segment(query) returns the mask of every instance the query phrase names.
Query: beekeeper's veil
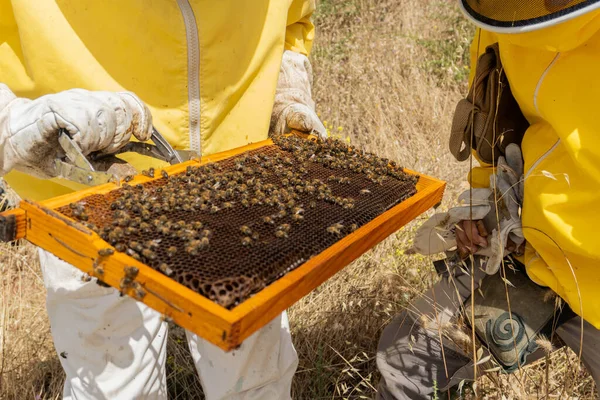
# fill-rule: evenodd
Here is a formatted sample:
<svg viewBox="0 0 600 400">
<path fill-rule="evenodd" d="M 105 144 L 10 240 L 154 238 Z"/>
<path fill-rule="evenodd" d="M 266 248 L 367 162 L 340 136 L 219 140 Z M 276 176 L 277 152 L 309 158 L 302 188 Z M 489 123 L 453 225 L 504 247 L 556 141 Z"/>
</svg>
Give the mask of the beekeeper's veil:
<svg viewBox="0 0 600 400">
<path fill-rule="evenodd" d="M 502 33 L 514 33 L 532 31 L 557 24 L 596 9 L 600 7 L 600 0 L 459 0 L 460 5 L 467 17 L 477 25 L 486 30 Z"/>
</svg>

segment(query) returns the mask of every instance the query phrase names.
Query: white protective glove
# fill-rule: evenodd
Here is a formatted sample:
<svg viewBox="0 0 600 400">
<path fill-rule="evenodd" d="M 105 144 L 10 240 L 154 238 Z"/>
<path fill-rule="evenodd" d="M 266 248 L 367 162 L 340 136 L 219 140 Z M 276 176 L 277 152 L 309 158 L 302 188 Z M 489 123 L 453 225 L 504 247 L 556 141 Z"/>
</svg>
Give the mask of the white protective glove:
<svg viewBox="0 0 600 400">
<path fill-rule="evenodd" d="M 506 157 L 500 157 L 497 163 L 496 174 L 490 175 L 490 188 L 472 189 L 461 194 L 458 199 L 460 206 L 451 209 L 447 212 L 435 214 L 418 229 L 411 251 L 427 255 L 451 250 L 457 246 L 456 235 L 457 223 L 464 220 L 482 221 L 487 231 L 492 233 L 487 237 L 488 246 L 478 250 L 475 254 L 487 257 L 484 266 L 486 273 L 491 275 L 497 272 L 504 257 L 511 252 L 507 249 L 508 238 L 519 248 L 524 242 L 520 213 L 523 199 L 523 161 L 521 151 L 518 145 L 510 144 L 505 151 Z"/>
<path fill-rule="evenodd" d="M 292 51 L 286 50 L 283 55 L 275 97 L 274 105 L 271 118 L 271 134 L 282 134 L 288 132 L 292 129 L 307 133 L 315 133 L 323 138 L 327 137 L 326 129 L 316 114 L 315 105 L 311 95 L 312 77 L 312 68 L 310 62 L 306 56 Z"/>
<path fill-rule="evenodd" d="M 54 159 L 63 155 L 58 139 L 59 128 L 65 129 L 85 155 L 97 151 L 108 154 L 115 152 L 129 142 L 132 135 L 141 141 L 149 140 L 152 132 L 152 119 L 150 111 L 138 97 L 130 92 L 121 92 L 89 91 L 81 89 L 74 89 L 40 97 L 34 100 L 16 97 L 5 84 L 0 84 L 0 175 L 4 175 L 14 168 L 42 178 L 55 177 Z"/>
</svg>

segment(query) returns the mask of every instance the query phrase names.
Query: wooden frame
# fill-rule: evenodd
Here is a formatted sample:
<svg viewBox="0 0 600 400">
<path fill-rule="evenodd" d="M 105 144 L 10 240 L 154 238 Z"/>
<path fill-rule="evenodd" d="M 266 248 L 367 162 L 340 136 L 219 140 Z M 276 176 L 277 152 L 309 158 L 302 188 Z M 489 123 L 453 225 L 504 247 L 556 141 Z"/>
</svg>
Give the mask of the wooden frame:
<svg viewBox="0 0 600 400">
<path fill-rule="evenodd" d="M 115 288 L 119 288 L 126 266 L 135 266 L 140 270 L 136 278 L 145 295 L 138 299 L 180 325 L 227 351 L 234 349 L 245 339 L 376 244 L 441 201 L 445 185 L 443 181 L 421 175 L 417 185 L 417 193 L 342 239 L 230 311 L 123 253 L 118 253 L 105 257 L 98 256 L 98 250 L 111 247 L 96 234 L 81 224 L 53 210 L 93 194 L 104 194 L 119 187 L 111 183 L 68 194 L 38 203 L 23 200 L 19 209 L 0 214 L 0 239 L 7 240 L 23 238 L 48 251 L 92 276 L 98 277 Z M 164 168 L 170 174 L 181 172 L 191 165 L 195 166 L 221 160 L 272 144 L 269 140 Z M 156 179 L 138 175 L 131 181 L 131 185 L 161 178 L 158 172 Z M 125 292 L 135 298 L 137 292 L 126 287 Z"/>
</svg>

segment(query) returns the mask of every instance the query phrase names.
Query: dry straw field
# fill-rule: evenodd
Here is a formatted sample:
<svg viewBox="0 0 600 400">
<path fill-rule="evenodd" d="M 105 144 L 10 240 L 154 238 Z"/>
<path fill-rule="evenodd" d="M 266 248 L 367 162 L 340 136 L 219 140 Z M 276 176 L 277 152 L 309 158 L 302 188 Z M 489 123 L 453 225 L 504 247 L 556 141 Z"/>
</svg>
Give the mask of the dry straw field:
<svg viewBox="0 0 600 400">
<path fill-rule="evenodd" d="M 448 185 L 443 207 L 447 207 L 460 191 L 466 188 L 464 181 L 467 165 L 455 163 L 446 146 L 454 104 L 465 91 L 468 72 L 468 48 L 473 28 L 460 17 L 453 0 L 320 0 L 315 21 L 318 31 L 312 57 L 315 78 L 314 93 L 319 113 L 332 134 L 368 150 L 399 161 L 401 165 L 446 180 Z M 294 399 L 369 399 L 374 397 L 378 380 L 374 357 L 380 332 L 395 314 L 408 305 L 411 299 L 436 279 L 428 259 L 404 254 L 419 221 L 414 222 L 365 255 L 289 310 L 294 340 L 301 361 L 292 390 Z M 4 246 L 0 248 L 0 399 L 60 399 L 63 376 L 52 342 L 45 307 L 45 291 L 34 248 L 23 245 L 18 247 Z M 578 365 L 576 356 L 568 350 L 558 348 L 541 361 L 511 376 L 494 373 L 478 381 L 478 395 L 483 398 L 514 399 L 537 398 L 594 398 L 594 382 Z M 203 397 L 181 329 L 170 330 L 168 365 L 170 399 L 195 399 Z"/>
</svg>

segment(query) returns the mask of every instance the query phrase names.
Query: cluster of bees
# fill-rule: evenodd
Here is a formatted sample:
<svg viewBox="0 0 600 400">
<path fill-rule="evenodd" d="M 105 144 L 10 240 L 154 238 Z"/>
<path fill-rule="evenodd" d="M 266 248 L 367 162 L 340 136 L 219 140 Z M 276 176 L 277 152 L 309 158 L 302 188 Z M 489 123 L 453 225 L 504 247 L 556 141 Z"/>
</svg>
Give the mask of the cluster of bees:
<svg viewBox="0 0 600 400">
<path fill-rule="evenodd" d="M 365 175 L 371 182 L 381 184 L 390 176 L 404 182 L 417 183 L 418 176 L 406 174 L 394 161 L 364 151 L 340 141 L 331 138 L 325 139 L 317 138 L 313 141 L 291 136 L 278 135 L 272 139 L 281 149 L 291 152 L 300 163 L 307 161 L 319 163 L 328 168 L 335 170 L 346 170 Z"/>
<path fill-rule="evenodd" d="M 346 210 L 353 210 L 361 196 L 371 196 L 371 190 L 356 184 L 354 188 L 348 174 L 335 174 L 336 170 L 361 174 L 373 184 L 383 184 L 391 177 L 407 182 L 416 182 L 416 177 L 404 174 L 396 164 L 335 140 L 321 140 L 311 141 L 299 138 L 281 136 L 273 139 L 280 150 L 247 153 L 221 162 L 197 166 L 188 166 L 184 172 L 170 176 L 164 170 L 158 175 L 152 168 L 143 172 L 144 176 L 159 178 L 147 183 L 132 185 L 128 177 L 109 206 L 110 216 L 103 215 L 100 219 L 90 217 L 84 200 L 70 205 L 70 214 L 100 234 L 114 249 L 155 268 L 168 276 L 174 275 L 172 260 L 184 253 L 190 256 L 197 256 L 214 247 L 216 217 L 228 220 L 228 212 L 232 212 L 229 218 L 246 222 L 235 230 L 240 246 L 248 247 L 276 240 L 285 240 L 301 225 L 307 216 L 321 202 Z M 323 227 L 323 235 L 341 237 L 359 228 L 357 224 L 340 221 Z M 332 171 L 330 177 L 310 173 L 312 163 L 318 163 Z M 353 197 L 336 195 L 336 188 L 344 188 L 343 193 L 357 192 Z M 252 220 L 239 219 L 245 209 L 251 209 Z M 124 281 L 125 287 L 130 287 L 132 282 Z"/>
</svg>

